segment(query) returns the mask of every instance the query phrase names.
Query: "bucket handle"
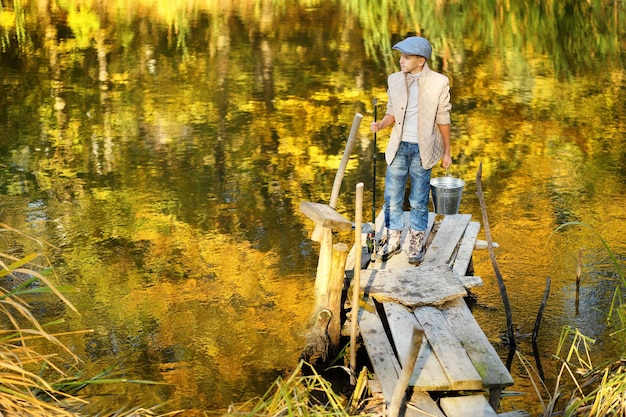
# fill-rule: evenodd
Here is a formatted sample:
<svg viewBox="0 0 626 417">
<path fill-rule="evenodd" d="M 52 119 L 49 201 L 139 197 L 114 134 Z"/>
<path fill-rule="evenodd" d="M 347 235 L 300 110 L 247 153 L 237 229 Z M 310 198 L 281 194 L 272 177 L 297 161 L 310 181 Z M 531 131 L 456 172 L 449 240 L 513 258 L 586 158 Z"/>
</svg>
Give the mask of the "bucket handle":
<svg viewBox="0 0 626 417">
<path fill-rule="evenodd" d="M 445 177 L 449 177 L 451 176 L 450 172 L 449 167 L 447 167 L 445 173 Z M 442 188 L 443 190 L 447 190 L 447 188 L 444 183 Z"/>
<path fill-rule="evenodd" d="M 445 177 L 451 177 L 450 171 L 449 167 L 446 168 Z M 447 188 L 444 184 L 443 189 L 446 190 L 447 190 Z"/>
</svg>

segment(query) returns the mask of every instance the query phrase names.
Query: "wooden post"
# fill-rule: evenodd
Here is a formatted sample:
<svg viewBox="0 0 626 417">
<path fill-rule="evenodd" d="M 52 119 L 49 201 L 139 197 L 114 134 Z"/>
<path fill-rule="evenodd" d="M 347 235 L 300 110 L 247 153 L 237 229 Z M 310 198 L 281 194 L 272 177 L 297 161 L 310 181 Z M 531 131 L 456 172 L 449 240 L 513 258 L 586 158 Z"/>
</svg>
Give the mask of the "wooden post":
<svg viewBox="0 0 626 417">
<path fill-rule="evenodd" d="M 337 243 L 333 245 L 332 258 L 332 263 L 328 291 L 328 304 L 325 308 L 331 312 L 331 318 L 328 327 L 328 335 L 330 344 L 329 349 L 329 353 L 331 357 L 337 354 L 339 350 L 341 335 L 341 302 L 344 283 L 346 259 L 348 254 L 348 246 L 343 243 Z"/>
<path fill-rule="evenodd" d="M 331 273 L 333 245 L 332 240 L 332 229 L 328 227 L 321 227 L 320 253 L 319 254 L 315 285 L 316 307 L 316 312 L 328 304 L 328 294 L 329 282 Z"/>
<path fill-rule="evenodd" d="M 347 254 L 347 249 L 337 249 L 335 255 L 333 250 L 332 235 L 332 230 L 346 230 L 351 228 L 351 223 L 334 210 L 336 205 L 343 178 L 363 115 L 357 113 L 354 118 L 351 130 L 333 186 L 329 205 L 323 205 L 318 203 L 302 202 L 300 206 L 301 211 L 315 222 L 316 226 L 312 234 L 312 240 L 320 243 L 320 251 L 316 276 L 315 287 L 316 305 L 314 311 L 315 324 L 308 337 L 309 341 L 301 357 L 308 361 L 313 355 L 321 355 L 324 360 L 329 350 L 333 351 L 338 347 L 340 336 L 340 311 L 341 294 Z"/>
<path fill-rule="evenodd" d="M 321 226 L 320 251 L 316 276 L 315 287 L 315 305 L 312 318 L 312 327 L 307 336 L 307 342 L 301 355 L 302 360 L 312 363 L 318 358 L 326 361 L 330 348 L 330 340 L 328 332 L 330 322 L 332 318 L 332 312 L 327 308 L 329 304 L 329 293 L 332 264 L 333 247 L 332 240 L 332 228 Z"/>
<path fill-rule="evenodd" d="M 356 374 L 356 337 L 358 321 L 359 304 L 360 296 L 360 277 L 361 265 L 362 245 L 361 241 L 362 231 L 363 189 L 365 185 L 361 182 L 356 185 L 355 231 L 355 260 L 354 273 L 352 285 L 353 290 L 352 297 L 350 344 L 350 369 Z"/>
<path fill-rule="evenodd" d="M 313 325 L 307 337 L 307 343 L 300 358 L 310 363 L 316 358 L 320 356 L 324 362 L 329 354 L 338 348 L 340 336 L 340 324 L 335 327 L 335 321 L 340 321 L 341 295 L 343 288 L 343 277 L 345 273 L 345 263 L 347 256 L 347 247 L 333 247 L 332 230 L 351 230 L 353 224 L 327 205 L 309 202 L 301 202 L 300 209 L 305 215 L 315 221 L 316 229 L 320 230 L 319 236 L 320 250 L 315 285 L 315 305 L 312 319 Z"/>
</svg>

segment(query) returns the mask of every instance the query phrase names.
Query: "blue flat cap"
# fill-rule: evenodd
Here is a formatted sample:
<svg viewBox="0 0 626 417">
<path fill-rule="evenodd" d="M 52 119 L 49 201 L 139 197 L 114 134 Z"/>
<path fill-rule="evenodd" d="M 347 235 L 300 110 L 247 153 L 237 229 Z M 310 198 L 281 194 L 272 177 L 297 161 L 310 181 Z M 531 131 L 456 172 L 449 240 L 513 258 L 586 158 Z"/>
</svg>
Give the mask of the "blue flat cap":
<svg viewBox="0 0 626 417">
<path fill-rule="evenodd" d="M 408 55 L 416 55 L 426 57 L 424 58 L 429 59 L 432 52 L 432 48 L 428 40 L 422 37 L 416 36 L 412 36 L 414 37 L 409 37 L 397 43 L 392 48 L 398 50 L 401 52 Z"/>
</svg>

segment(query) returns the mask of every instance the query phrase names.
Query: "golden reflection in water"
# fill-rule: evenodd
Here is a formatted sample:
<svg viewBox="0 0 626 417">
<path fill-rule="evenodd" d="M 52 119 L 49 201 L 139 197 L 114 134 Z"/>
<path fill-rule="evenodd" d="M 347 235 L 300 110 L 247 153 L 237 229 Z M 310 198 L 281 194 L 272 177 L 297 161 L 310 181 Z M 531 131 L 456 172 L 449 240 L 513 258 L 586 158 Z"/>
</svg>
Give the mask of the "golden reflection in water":
<svg viewBox="0 0 626 417">
<path fill-rule="evenodd" d="M 152 272 L 148 275 L 137 269 L 127 253 L 111 257 L 105 265 L 100 265 L 93 278 L 95 286 L 108 276 L 120 278 L 106 281 L 115 286 L 113 300 L 110 289 L 94 292 L 88 291 L 75 298 L 77 304 L 83 306 L 85 326 L 97 327 L 95 333 L 87 336 L 83 342 L 88 345 L 100 344 L 104 349 L 111 343 L 119 345 L 124 357 L 135 357 L 136 366 L 147 366 L 145 378 L 170 384 L 165 386 L 129 387 L 126 395 L 146 397 L 146 393 L 152 391 L 171 400 L 170 406 L 176 408 L 218 408 L 233 401 L 254 397 L 267 388 L 266 383 L 297 364 L 312 307 L 313 281 L 307 276 L 279 274 L 278 258 L 272 252 L 260 252 L 245 242 L 237 241 L 231 236 L 216 234 L 199 234 L 184 224 L 168 218 L 158 216 L 147 220 L 134 237 L 146 250 L 144 268 Z M 101 318 L 91 316 L 86 306 L 93 303 L 114 308 Z M 128 338 L 135 338 L 137 345 L 133 347 Z"/>
<path fill-rule="evenodd" d="M 370 198 L 373 144 L 368 126 L 372 118 L 372 97 L 379 99 L 378 116 L 384 111 L 386 73 L 398 69 L 390 44 L 412 31 L 425 30 L 434 45 L 433 67 L 450 75 L 453 101 L 453 175 L 463 178 L 468 186 L 460 209 L 481 221 L 474 180 L 480 164 L 483 168 L 483 182 L 497 258 L 507 284 L 519 332 L 530 332 L 548 275 L 554 282 L 541 334 L 542 355 L 549 360 L 562 325 L 576 325 L 592 336 L 606 339 L 602 314 L 614 284 L 610 262 L 595 233 L 603 237 L 623 262 L 626 217 L 624 71 L 620 58 L 624 11 L 582 2 L 578 14 L 569 15 L 557 3 L 511 2 L 494 11 L 490 1 L 382 2 L 354 8 L 352 2 L 169 2 L 145 1 L 94 5 L 91 1 L 29 4 L 30 19 L 21 19 L 8 5 L 2 10 L 0 115 L 2 220 L 64 248 L 57 256 L 60 279 L 82 290 L 71 296 L 83 315 L 64 314 L 73 329 L 95 329 L 75 346 L 95 372 L 103 363 L 122 363 L 124 371 L 173 384 L 148 388 L 128 387 L 128 395 L 173 400 L 175 407 L 219 407 L 263 393 L 279 372 L 295 364 L 310 311 L 317 248 L 309 239 L 313 226 L 299 211 L 300 201 L 327 201 L 354 113 L 364 113 L 357 146 L 349 165 L 337 209 L 351 219 L 354 212 L 354 184 L 364 180 Z M 495 343 L 504 327 L 499 292 L 485 251 L 475 253 L 476 274 L 484 278 L 475 312 Z M 584 249 L 580 315 L 574 314 L 573 283 L 579 249 Z M 384 173 L 383 158 L 378 157 L 377 195 L 381 206 Z M 553 234 L 557 226 L 574 220 L 588 223 L 592 228 L 569 227 Z M 529 383 L 518 369 L 521 390 L 531 393 Z M 378 136 L 377 153 L 384 151 L 387 135 Z"/>
</svg>

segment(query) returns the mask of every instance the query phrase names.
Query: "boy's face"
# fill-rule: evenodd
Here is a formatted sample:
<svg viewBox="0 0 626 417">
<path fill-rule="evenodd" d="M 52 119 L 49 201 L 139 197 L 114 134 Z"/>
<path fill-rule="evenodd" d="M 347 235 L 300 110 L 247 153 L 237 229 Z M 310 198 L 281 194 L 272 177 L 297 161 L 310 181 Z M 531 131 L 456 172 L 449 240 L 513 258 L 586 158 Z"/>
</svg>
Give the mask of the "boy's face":
<svg viewBox="0 0 626 417">
<path fill-rule="evenodd" d="M 400 57 L 399 63 L 402 71 L 406 73 L 410 73 L 415 74 L 421 72 L 427 59 L 421 56 L 412 55 L 408 55 L 403 53 Z"/>
</svg>

